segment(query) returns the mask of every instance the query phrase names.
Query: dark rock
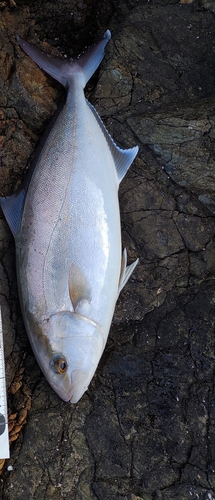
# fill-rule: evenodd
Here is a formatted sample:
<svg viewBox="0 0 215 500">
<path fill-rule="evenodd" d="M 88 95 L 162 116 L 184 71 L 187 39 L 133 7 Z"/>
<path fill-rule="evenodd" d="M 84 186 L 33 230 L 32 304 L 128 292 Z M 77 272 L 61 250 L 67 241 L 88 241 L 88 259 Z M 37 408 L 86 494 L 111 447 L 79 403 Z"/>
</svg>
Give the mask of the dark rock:
<svg viewBox="0 0 215 500">
<path fill-rule="evenodd" d="M 29 347 L 21 318 L 16 285 L 14 244 L 3 217 L 0 221 L 0 254 L 1 300 L 5 346 L 7 385 L 19 389 L 13 394 L 11 387 L 8 398 L 10 417 L 18 420 L 21 411 L 26 410 L 27 424 L 24 419 L 11 448 L 10 471 L 5 467 L 1 476 L 0 493 L 2 500 L 44 499 L 91 500 L 159 500 L 186 499 L 212 500 L 215 496 L 215 448 L 214 435 L 215 413 L 214 374 L 215 366 L 214 339 L 215 301 L 214 281 L 215 265 L 214 223 L 215 201 L 215 135 L 214 120 L 215 98 L 214 47 L 215 31 L 213 2 L 201 0 L 188 3 L 176 0 L 157 1 L 121 0 L 117 3 L 96 1 L 30 2 L 19 0 L 16 7 L 10 3 L 1 3 L 0 34 L 0 101 L 1 195 L 9 195 L 19 184 L 48 120 L 63 96 L 62 88 L 41 72 L 17 46 L 13 34 L 15 30 L 45 50 L 56 55 L 65 54 L 70 57 L 80 52 L 109 26 L 113 35 L 100 70 L 87 88 L 87 95 L 96 107 L 114 138 L 123 147 L 140 145 L 140 154 L 120 187 L 120 198 L 123 241 L 132 262 L 138 255 L 141 262 L 118 300 L 108 342 L 98 369 L 88 391 L 77 405 L 72 406 L 60 401 L 41 374 Z"/>
</svg>

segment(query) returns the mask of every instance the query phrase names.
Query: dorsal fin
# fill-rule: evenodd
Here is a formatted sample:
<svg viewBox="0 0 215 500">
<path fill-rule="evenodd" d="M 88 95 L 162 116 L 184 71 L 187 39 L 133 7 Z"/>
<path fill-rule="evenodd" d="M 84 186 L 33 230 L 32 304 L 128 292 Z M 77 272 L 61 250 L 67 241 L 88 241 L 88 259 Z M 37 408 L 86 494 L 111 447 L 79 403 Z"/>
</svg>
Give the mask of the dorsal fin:
<svg viewBox="0 0 215 500">
<path fill-rule="evenodd" d="M 22 214 L 25 198 L 27 190 L 27 186 L 25 186 L 22 190 L 17 193 L 5 198 L 1 197 L 0 200 L 0 205 L 4 214 L 5 217 L 14 237 L 16 237 L 16 236 L 19 226 L 20 221 Z"/>
<path fill-rule="evenodd" d="M 136 156 L 138 152 L 138 146 L 128 149 L 123 150 L 117 146 L 111 136 L 107 130 L 100 117 L 93 105 L 88 101 L 87 102 L 88 106 L 94 115 L 106 139 L 108 144 L 115 163 L 117 173 L 119 182 L 123 179 L 132 163 Z"/>
</svg>

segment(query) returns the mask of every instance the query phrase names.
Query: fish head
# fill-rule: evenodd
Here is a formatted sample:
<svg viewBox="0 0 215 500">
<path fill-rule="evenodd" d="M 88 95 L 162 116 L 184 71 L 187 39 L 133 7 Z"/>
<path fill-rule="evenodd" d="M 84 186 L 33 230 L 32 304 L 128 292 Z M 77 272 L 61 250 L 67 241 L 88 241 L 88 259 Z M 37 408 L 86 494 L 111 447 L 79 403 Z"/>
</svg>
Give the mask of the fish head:
<svg viewBox="0 0 215 500">
<path fill-rule="evenodd" d="M 40 330 L 42 334 L 43 341 L 41 346 L 33 345 L 34 351 L 41 368 L 50 385 L 60 398 L 71 403 L 77 403 L 87 389 L 90 382 L 95 372 L 105 346 L 105 343 L 103 331 L 99 324 L 77 313 L 67 311 L 54 314 L 47 320 L 40 325 Z"/>
</svg>

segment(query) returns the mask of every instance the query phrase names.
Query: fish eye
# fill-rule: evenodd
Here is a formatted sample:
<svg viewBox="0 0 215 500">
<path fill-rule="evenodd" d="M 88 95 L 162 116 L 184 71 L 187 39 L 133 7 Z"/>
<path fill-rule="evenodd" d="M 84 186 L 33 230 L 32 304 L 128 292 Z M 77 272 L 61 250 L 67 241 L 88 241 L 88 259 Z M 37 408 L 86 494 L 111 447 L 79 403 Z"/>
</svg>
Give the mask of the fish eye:
<svg viewBox="0 0 215 500">
<path fill-rule="evenodd" d="M 61 374 L 65 373 L 65 372 L 67 368 L 67 364 L 66 360 L 63 355 L 55 354 L 57 355 L 54 355 L 51 361 L 51 366 L 54 370 L 56 373 Z"/>
</svg>

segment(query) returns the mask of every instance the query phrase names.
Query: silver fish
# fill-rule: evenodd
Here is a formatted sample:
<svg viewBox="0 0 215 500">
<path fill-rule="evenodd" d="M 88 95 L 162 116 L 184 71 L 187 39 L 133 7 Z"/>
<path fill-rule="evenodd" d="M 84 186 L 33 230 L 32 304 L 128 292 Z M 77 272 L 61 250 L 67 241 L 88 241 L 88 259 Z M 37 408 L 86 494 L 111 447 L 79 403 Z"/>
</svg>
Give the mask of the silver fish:
<svg viewBox="0 0 215 500">
<path fill-rule="evenodd" d="M 121 236 L 118 191 L 119 184 L 138 152 L 138 146 L 124 151 L 116 146 L 93 106 L 84 97 L 84 87 L 103 59 L 105 46 L 112 36 L 107 30 L 103 37 L 85 53 L 72 60 L 61 59 L 46 54 L 17 36 L 18 42 L 24 51 L 45 71 L 65 86 L 67 90 L 66 104 L 58 115 L 40 152 L 31 174 L 22 189 L 14 195 L 0 200 L 1 206 L 15 238 L 19 294 L 25 326 L 36 358 L 45 376 L 56 393 L 65 401 L 76 403 L 87 389 L 97 367 L 106 343 L 118 295 L 130 276 L 138 261 L 127 267 L 127 255 L 125 249 L 121 259 Z"/>
</svg>

